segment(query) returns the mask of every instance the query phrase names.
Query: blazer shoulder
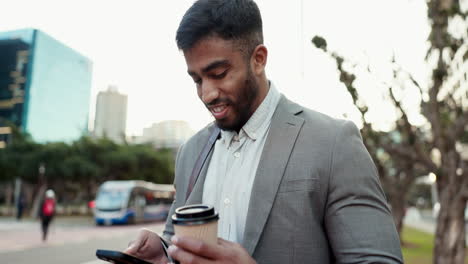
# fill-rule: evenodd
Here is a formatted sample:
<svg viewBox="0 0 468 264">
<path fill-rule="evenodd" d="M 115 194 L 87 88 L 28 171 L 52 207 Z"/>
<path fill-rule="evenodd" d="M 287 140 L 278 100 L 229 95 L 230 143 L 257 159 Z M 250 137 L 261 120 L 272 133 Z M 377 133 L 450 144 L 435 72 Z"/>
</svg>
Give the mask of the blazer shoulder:
<svg viewBox="0 0 468 264">
<path fill-rule="evenodd" d="M 336 139 L 345 130 L 348 125 L 355 128 L 351 130 L 357 131 L 357 129 L 353 122 L 345 119 L 335 118 L 325 114 L 308 108 L 298 104 L 288 99 L 283 94 L 275 114 L 276 118 L 276 122 L 282 123 L 283 122 L 290 122 L 290 120 L 299 118 L 303 122 L 301 135 L 309 138 L 313 137 L 320 140 L 323 143 L 327 143 L 326 146 L 331 146 Z"/>
<path fill-rule="evenodd" d="M 334 128 L 341 127 L 344 123 L 349 122 L 346 120 L 332 117 L 326 114 L 310 109 L 290 100 L 283 95 L 282 96 L 278 106 L 277 110 L 281 111 L 282 110 L 300 118 L 304 120 L 306 124 L 312 124 L 317 127 L 328 128 Z"/>
<path fill-rule="evenodd" d="M 307 127 L 309 126 L 322 129 L 325 132 L 335 131 L 339 131 L 343 129 L 343 127 L 350 123 L 355 126 L 353 122 L 348 120 L 332 117 L 326 114 L 310 109 L 303 107 L 302 112 L 297 115 L 302 118 L 303 118 Z"/>
<path fill-rule="evenodd" d="M 210 123 L 202 129 L 200 130 L 191 137 L 181 146 L 179 150 L 180 154 L 187 152 L 191 154 L 197 154 L 194 152 L 200 152 L 206 142 L 211 134 L 211 132 L 215 125 L 214 123 Z"/>
</svg>

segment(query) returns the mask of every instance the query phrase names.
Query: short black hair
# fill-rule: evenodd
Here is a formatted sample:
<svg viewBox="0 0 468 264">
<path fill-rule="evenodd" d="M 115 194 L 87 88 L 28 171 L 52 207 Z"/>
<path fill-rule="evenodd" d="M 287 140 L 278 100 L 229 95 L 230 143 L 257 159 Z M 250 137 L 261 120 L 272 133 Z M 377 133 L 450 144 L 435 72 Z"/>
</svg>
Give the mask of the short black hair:
<svg viewBox="0 0 468 264">
<path fill-rule="evenodd" d="M 190 49 L 200 40 L 206 37 L 213 36 L 219 37 L 225 40 L 232 40 L 236 41 L 240 48 L 249 57 L 257 45 L 263 44 L 262 20 L 258 5 L 252 0 L 198 0 L 187 10 L 180 23 L 176 36 L 177 47 L 184 52 Z"/>
</svg>

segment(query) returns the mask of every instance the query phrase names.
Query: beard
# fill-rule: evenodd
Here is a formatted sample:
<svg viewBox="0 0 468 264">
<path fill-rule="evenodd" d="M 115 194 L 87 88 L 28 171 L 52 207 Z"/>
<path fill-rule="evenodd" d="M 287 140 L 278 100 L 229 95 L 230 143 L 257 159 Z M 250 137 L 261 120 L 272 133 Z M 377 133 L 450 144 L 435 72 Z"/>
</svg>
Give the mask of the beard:
<svg viewBox="0 0 468 264">
<path fill-rule="evenodd" d="M 259 90 L 259 86 L 250 68 L 248 68 L 247 76 L 242 88 L 241 88 L 236 96 L 236 103 L 229 99 L 221 100 L 222 101 L 229 104 L 232 108 L 234 116 L 234 120 L 231 122 L 224 120 L 216 120 L 216 124 L 220 129 L 228 131 L 234 131 L 239 132 L 241 128 L 245 125 L 255 111 L 257 109 L 253 109 L 253 105 L 258 96 Z"/>
</svg>

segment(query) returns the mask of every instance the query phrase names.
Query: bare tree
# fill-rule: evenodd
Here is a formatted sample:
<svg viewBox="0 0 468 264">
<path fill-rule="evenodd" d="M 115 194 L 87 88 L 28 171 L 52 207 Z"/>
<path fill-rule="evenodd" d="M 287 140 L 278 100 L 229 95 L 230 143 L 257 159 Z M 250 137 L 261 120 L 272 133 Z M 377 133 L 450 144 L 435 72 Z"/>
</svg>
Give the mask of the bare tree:
<svg viewBox="0 0 468 264">
<path fill-rule="evenodd" d="M 328 51 L 326 40 L 321 37 L 315 36 L 312 41 L 315 46 L 321 49 L 333 58 L 336 62 L 339 73 L 339 79 L 345 86 L 352 99 L 353 103 L 356 107 L 360 114 L 362 123 L 361 133 L 365 145 L 374 161 L 391 207 L 394 220 L 398 233 L 400 234 L 403 226 L 407 197 L 410 189 L 417 177 L 428 173 L 422 165 L 416 150 L 425 151 L 425 143 L 422 130 L 410 123 L 407 114 L 400 101 L 395 96 L 393 90 L 393 85 L 386 84 L 388 91 L 389 97 L 399 115 L 395 122 L 393 131 L 387 132 L 375 130 L 373 126 L 366 118 L 369 108 L 362 98 L 354 84 L 357 76 L 344 66 L 345 63 L 350 64 L 348 60 L 335 52 Z M 405 75 L 404 78 L 411 80 L 412 88 L 418 88 L 417 84 L 411 76 L 400 68 L 394 68 L 394 79 L 395 83 L 401 75 Z M 366 67 L 367 71 L 372 74 L 370 67 Z M 405 152 L 405 155 L 401 155 L 400 152 Z"/>
<path fill-rule="evenodd" d="M 459 264 L 464 263 L 465 253 L 465 224 L 464 213 L 468 197 L 468 159 L 462 156 L 462 152 L 468 142 L 468 106 L 467 102 L 468 91 L 460 90 L 460 85 L 449 81 L 459 72 L 453 62 L 456 57 L 466 61 L 468 52 L 466 35 L 468 22 L 466 10 L 462 10 L 461 5 L 462 0 L 428 0 L 428 19 L 430 23 L 429 48 L 426 59 L 428 64 L 432 67 L 431 81 L 428 87 L 421 87 L 410 74 L 406 75 L 420 92 L 421 96 L 421 113 L 427 120 L 430 127 L 428 133 L 413 125 L 409 122 L 406 111 L 394 94 L 393 87 L 389 85 L 389 94 L 394 106 L 400 111 L 400 117 L 396 122 L 396 128 L 406 139 L 405 144 L 396 144 L 395 142 L 371 141 L 384 148 L 394 161 L 394 166 L 406 170 L 404 178 L 416 168 L 410 164 L 420 164 L 428 171 L 435 173 L 440 206 L 437 222 L 433 263 L 438 264 L 452 263 Z M 364 118 L 368 108 L 361 103 L 353 84 L 355 76 L 340 69 L 340 79 L 346 86 L 363 117 L 364 123 L 362 131 L 365 138 L 372 134 L 372 126 L 366 123 Z M 313 43 L 326 51 L 326 42 L 317 37 Z M 339 70 L 344 59 L 334 53 L 329 53 L 336 59 Z M 379 169 L 383 183 L 387 173 L 384 168 Z M 369 143 L 370 139 L 365 139 L 370 152 L 374 151 Z M 395 77 L 403 72 L 399 70 L 394 72 Z M 377 167 L 383 166 L 377 158 Z M 456 29 L 462 33 L 457 35 Z M 411 176 L 407 183 L 411 182 Z"/>
<path fill-rule="evenodd" d="M 461 141 L 468 125 L 468 117 L 467 106 L 463 104 L 463 94 L 458 97 L 454 95 L 458 86 L 447 87 L 446 82 L 455 73 L 451 65 L 454 57 L 467 40 L 461 36 L 455 37 L 449 26 L 458 26 L 462 31 L 467 32 L 467 12 L 461 9 L 461 0 L 428 0 L 428 16 L 431 26 L 429 38 L 430 47 L 427 54 L 427 61 L 433 64 L 432 79 L 427 91 L 427 99 L 422 104 L 422 112 L 431 124 L 433 151 L 440 153 L 440 161 L 432 162 L 427 164 L 437 176 L 437 187 L 440 204 L 440 211 L 438 215 L 434 253 L 434 263 L 438 264 L 447 263 L 464 263 L 465 253 L 465 234 L 466 236 L 464 213 L 468 196 L 468 160 L 463 160 L 461 154 Z M 425 159 L 430 160 L 430 156 L 426 154 Z"/>
</svg>

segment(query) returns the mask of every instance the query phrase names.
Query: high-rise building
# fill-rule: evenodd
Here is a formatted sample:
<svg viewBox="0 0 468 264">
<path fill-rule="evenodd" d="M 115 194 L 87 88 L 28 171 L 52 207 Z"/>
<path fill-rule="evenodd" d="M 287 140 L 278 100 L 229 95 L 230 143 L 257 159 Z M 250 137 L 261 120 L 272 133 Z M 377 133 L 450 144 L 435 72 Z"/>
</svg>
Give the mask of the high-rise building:
<svg viewBox="0 0 468 264">
<path fill-rule="evenodd" d="M 94 135 L 97 137 L 106 137 L 118 143 L 122 143 L 125 138 L 127 111 L 127 96 L 118 92 L 116 86 L 109 86 L 108 90 L 103 92 L 99 92 L 96 104 L 96 111 L 94 127 Z"/>
<path fill-rule="evenodd" d="M 91 86 L 92 64 L 90 60 L 67 46 L 41 31 L 34 29 L 24 29 L 0 33 L 0 118 L 3 119 L 3 124 L 12 123 L 21 130 L 31 135 L 36 142 L 61 141 L 73 141 L 88 131 L 88 120 Z M 10 131 L 4 128 L 3 131 Z"/>
<path fill-rule="evenodd" d="M 143 135 L 136 141 L 139 143 L 149 143 L 153 144 L 156 148 L 177 148 L 192 136 L 194 133 L 186 121 L 174 120 L 161 121 L 163 122 L 153 124 L 150 128 L 144 128 Z"/>
</svg>

